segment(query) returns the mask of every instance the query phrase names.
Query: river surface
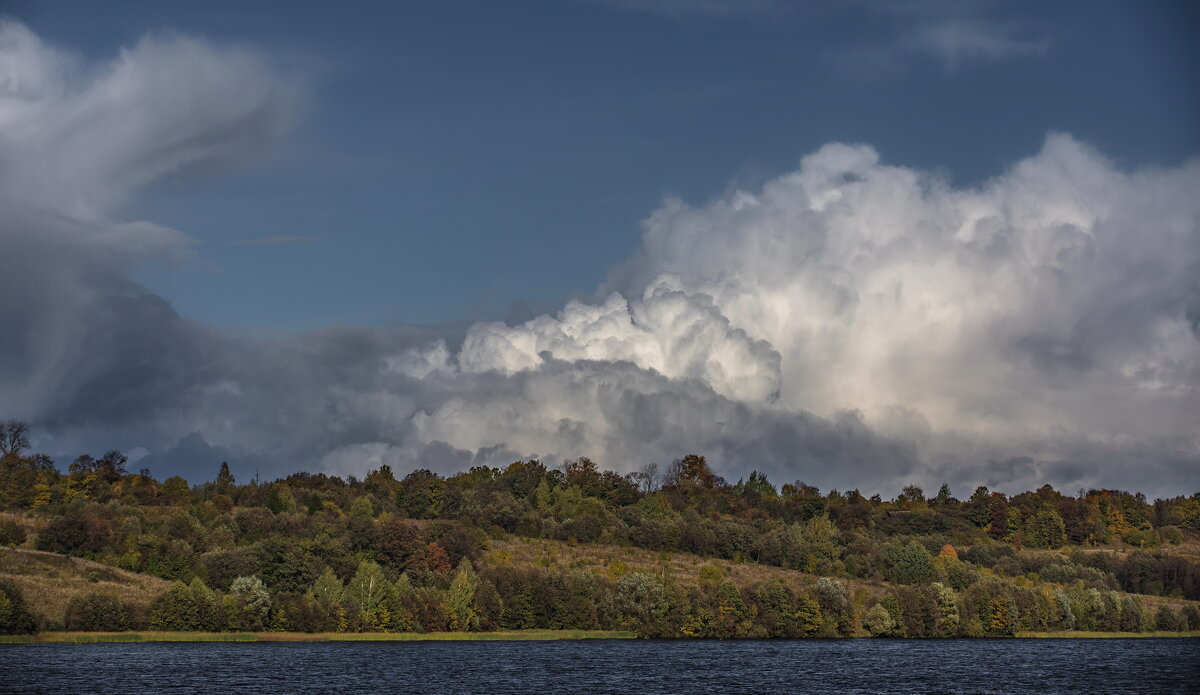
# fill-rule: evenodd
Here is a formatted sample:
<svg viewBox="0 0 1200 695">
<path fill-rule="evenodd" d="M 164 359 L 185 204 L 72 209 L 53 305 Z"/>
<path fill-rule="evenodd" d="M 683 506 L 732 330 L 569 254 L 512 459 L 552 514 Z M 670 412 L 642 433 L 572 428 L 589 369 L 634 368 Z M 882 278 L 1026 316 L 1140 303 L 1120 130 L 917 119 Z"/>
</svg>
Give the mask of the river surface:
<svg viewBox="0 0 1200 695">
<path fill-rule="evenodd" d="M 896 641 L 863 639 L 823 641 L 647 641 L 603 640 L 544 642 L 230 643 L 49 644 L 0 645 L 0 692 L 7 693 L 415 693 L 435 695 L 455 693 L 573 693 L 630 695 L 646 693 L 1032 693 L 1200 693 L 1200 639 L 1141 639 Z"/>
</svg>

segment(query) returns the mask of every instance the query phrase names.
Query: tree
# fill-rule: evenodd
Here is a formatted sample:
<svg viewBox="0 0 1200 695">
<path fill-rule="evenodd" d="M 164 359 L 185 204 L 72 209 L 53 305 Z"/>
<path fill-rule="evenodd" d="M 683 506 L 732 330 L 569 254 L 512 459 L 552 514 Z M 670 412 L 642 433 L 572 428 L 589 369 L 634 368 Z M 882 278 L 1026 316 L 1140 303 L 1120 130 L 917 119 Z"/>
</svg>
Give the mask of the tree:
<svg viewBox="0 0 1200 695">
<path fill-rule="evenodd" d="M 125 466 L 128 460 L 126 455 L 118 450 L 110 450 L 94 462 L 94 475 L 99 482 L 109 485 L 114 484 L 122 479 L 126 474 Z"/>
<path fill-rule="evenodd" d="M 1167 631 L 1171 632 L 1180 630 L 1180 615 L 1167 604 L 1162 604 L 1157 611 L 1155 619 L 1155 629 L 1161 631 Z"/>
<path fill-rule="evenodd" d="M 850 619 L 849 600 L 845 585 L 841 582 L 828 577 L 822 577 L 814 584 L 813 591 L 822 612 L 822 622 L 824 629 L 822 636 L 835 636 L 839 634 L 846 635 L 850 634 L 852 627 Z"/>
<path fill-rule="evenodd" d="M 211 631 L 222 630 L 225 626 L 224 611 L 214 592 L 200 579 L 196 578 L 188 585 L 179 582 L 159 596 L 150 605 L 150 628 L 157 630 L 186 631 L 206 630 Z"/>
<path fill-rule="evenodd" d="M 345 585 L 329 567 L 325 567 L 324 571 L 314 582 L 306 594 L 309 599 L 325 605 L 331 605 L 341 602 L 345 595 Z"/>
<path fill-rule="evenodd" d="M 890 581 L 905 584 L 928 584 L 934 579 L 935 569 L 930 553 L 918 542 L 913 540 L 906 543 L 893 542 L 885 545 L 882 552 L 883 570 L 884 577 Z"/>
<path fill-rule="evenodd" d="M 634 631 L 639 637 L 645 637 L 657 633 L 658 623 L 668 608 L 664 586 L 654 576 L 646 573 L 635 572 L 626 575 L 618 581 L 617 592 L 620 611 L 624 619 L 624 624 Z"/>
<path fill-rule="evenodd" d="M 375 515 L 373 506 L 369 497 L 364 495 L 355 498 L 350 507 L 349 516 L 353 518 L 364 519 L 372 519 Z"/>
<path fill-rule="evenodd" d="M 230 587 L 229 597 L 231 601 L 233 612 L 231 620 L 236 616 L 240 629 L 255 631 L 262 630 L 268 625 L 272 604 L 271 596 L 262 580 L 255 575 L 236 577 Z"/>
<path fill-rule="evenodd" d="M 385 595 L 388 582 L 379 564 L 365 559 L 359 563 L 356 573 L 347 586 L 347 594 L 358 602 L 359 606 L 366 611 L 371 611 L 378 607 Z"/>
<path fill-rule="evenodd" d="M 295 511 L 297 504 L 289 486 L 285 483 L 277 482 L 271 486 L 271 491 L 267 501 L 266 506 L 270 511 L 276 514 Z"/>
<path fill-rule="evenodd" d="M 644 494 L 648 494 L 654 491 L 657 487 L 659 479 L 659 465 L 653 461 L 644 465 L 636 472 L 631 474 L 639 489 Z"/>
<path fill-rule="evenodd" d="M 68 604 L 65 615 L 64 624 L 67 630 L 78 631 L 124 631 L 133 628 L 133 620 L 131 608 L 116 597 L 98 592 L 75 595 Z"/>
<path fill-rule="evenodd" d="M 909 504 L 925 504 L 925 498 L 924 491 L 918 486 L 914 484 L 910 484 L 903 487 L 901 494 L 897 496 L 896 501 L 902 505 Z"/>
<path fill-rule="evenodd" d="M 663 486 L 681 489 L 691 489 L 695 488 L 716 489 L 722 481 L 711 471 L 704 456 L 690 454 L 680 459 L 673 461 L 663 479 Z"/>
<path fill-rule="evenodd" d="M 233 487 L 236 481 L 230 470 L 228 462 L 222 462 L 218 473 L 214 481 L 215 490 L 220 494 L 229 494 Z"/>
<path fill-rule="evenodd" d="M 941 637 L 951 637 L 959 635 L 960 617 L 956 594 L 952 589 L 940 583 L 936 582 L 932 584 L 939 611 L 938 620 L 938 632 Z"/>
<path fill-rule="evenodd" d="M 1066 540 L 1064 520 L 1056 511 L 1050 509 L 1043 509 L 1029 517 L 1025 522 L 1023 532 L 1023 543 L 1029 547 L 1036 548 L 1060 548 Z"/>
<path fill-rule="evenodd" d="M 166 479 L 160 489 L 160 493 L 169 503 L 176 504 L 181 504 L 187 501 L 190 495 L 190 489 L 186 480 L 179 476 L 173 476 Z"/>
<path fill-rule="evenodd" d="M 30 445 L 28 437 L 29 429 L 27 424 L 14 419 L 0 422 L 0 458 L 10 456 L 19 458 Z"/>
<path fill-rule="evenodd" d="M 889 637 L 896 636 L 896 631 L 897 625 L 889 612 L 877 601 L 866 614 L 863 619 L 863 625 L 873 637 Z"/>
<path fill-rule="evenodd" d="M 37 625 L 32 615 L 27 608 L 23 595 L 17 586 L 11 581 L 7 579 L 0 579 L 0 634 L 31 634 L 37 631 Z"/>
<path fill-rule="evenodd" d="M 474 606 L 474 600 L 479 581 L 468 558 L 464 557 L 459 565 L 445 597 L 444 604 L 445 611 L 449 617 L 449 626 L 452 631 L 473 631 L 479 629 L 479 618 Z"/>
</svg>

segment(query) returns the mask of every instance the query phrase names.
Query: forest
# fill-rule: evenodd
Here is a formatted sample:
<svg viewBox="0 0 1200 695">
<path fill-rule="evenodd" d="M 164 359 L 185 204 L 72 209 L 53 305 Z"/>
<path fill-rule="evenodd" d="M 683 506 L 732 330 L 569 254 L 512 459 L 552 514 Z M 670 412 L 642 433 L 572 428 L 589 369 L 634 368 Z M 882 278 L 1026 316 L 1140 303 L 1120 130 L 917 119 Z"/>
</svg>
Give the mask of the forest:
<svg viewBox="0 0 1200 695">
<path fill-rule="evenodd" d="M 360 479 L 300 472 L 271 482 L 235 479 L 227 462 L 214 466 L 212 481 L 158 480 L 147 470 L 131 472 L 121 451 L 79 457 L 62 470 L 46 455 L 31 453 L 26 424 L 0 422 L 0 633 L 145 630 L 352 633 L 552 629 L 629 631 L 652 638 L 999 637 L 1046 631 L 1200 631 L 1200 493 L 1157 500 L 1122 490 L 1089 490 L 1068 496 L 1048 486 L 1011 496 L 979 486 L 959 499 L 944 483 L 933 495 L 912 484 L 890 499 L 792 482 L 778 486 L 758 471 L 732 483 L 717 475 L 703 455 L 685 455 L 661 469 L 652 464 L 622 475 L 583 457 L 552 467 L 531 459 L 444 476 L 425 470 L 397 472 L 384 465 Z M 40 562 L 90 561 L 80 587 L 59 591 L 30 568 Z M 107 575 L 144 578 L 143 594 L 118 590 Z"/>
</svg>

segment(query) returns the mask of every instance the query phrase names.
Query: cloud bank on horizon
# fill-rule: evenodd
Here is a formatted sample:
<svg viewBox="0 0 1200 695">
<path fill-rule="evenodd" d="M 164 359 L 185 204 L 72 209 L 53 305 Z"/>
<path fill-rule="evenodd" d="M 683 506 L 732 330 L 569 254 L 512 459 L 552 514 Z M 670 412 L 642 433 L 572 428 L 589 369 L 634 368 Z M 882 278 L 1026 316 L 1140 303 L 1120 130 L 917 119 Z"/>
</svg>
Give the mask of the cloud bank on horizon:
<svg viewBox="0 0 1200 695">
<path fill-rule="evenodd" d="M 85 65 L 10 20 L 0 30 L 0 416 L 26 418 L 42 433 L 41 449 L 62 453 L 118 446 L 135 449 L 155 472 L 207 480 L 223 457 L 244 473 L 285 474 L 301 468 L 359 475 L 385 462 L 401 472 L 422 466 L 446 473 L 533 455 L 551 461 L 585 455 L 619 471 L 700 452 L 731 478 L 761 469 L 774 479 L 889 493 L 908 482 L 1024 488 L 1049 482 L 1067 489 L 1110 485 L 1174 495 L 1200 486 L 1200 161 L 1169 169 L 1125 171 L 1067 134 L 1050 134 L 1039 152 L 976 188 L 957 188 L 932 174 L 882 162 L 870 146 L 830 143 L 757 190 L 734 190 L 700 207 L 669 199 L 645 220 L 641 246 L 595 295 L 522 324 L 479 323 L 458 340 L 420 327 L 338 328 L 273 340 L 227 333 L 188 320 L 129 276 L 138 265 L 186 260 L 188 236 L 153 223 L 119 221 L 120 202 L 150 183 L 190 168 L 228 166 L 279 138 L 302 107 L 305 91 L 257 54 L 182 36 L 150 36 L 105 65 Z"/>
</svg>

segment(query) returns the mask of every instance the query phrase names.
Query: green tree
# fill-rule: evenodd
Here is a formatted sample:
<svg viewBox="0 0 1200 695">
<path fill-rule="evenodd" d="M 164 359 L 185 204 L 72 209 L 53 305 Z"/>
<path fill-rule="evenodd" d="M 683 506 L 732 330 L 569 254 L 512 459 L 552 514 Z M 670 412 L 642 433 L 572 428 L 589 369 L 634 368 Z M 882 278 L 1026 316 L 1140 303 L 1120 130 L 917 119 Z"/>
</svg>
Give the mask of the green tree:
<svg viewBox="0 0 1200 695">
<path fill-rule="evenodd" d="M 271 491 L 267 500 L 266 507 L 272 512 L 276 514 L 295 511 L 297 507 L 295 498 L 289 486 L 284 483 L 276 483 L 271 486 Z"/>
<path fill-rule="evenodd" d="M 222 462 L 218 473 L 214 481 L 215 491 L 220 494 L 229 494 L 233 488 L 236 481 L 230 470 L 228 462 Z"/>
<path fill-rule="evenodd" d="M 1180 615 L 1167 604 L 1162 604 L 1157 611 L 1155 621 L 1155 629 L 1161 631 L 1176 631 L 1184 629 L 1180 627 Z"/>
<path fill-rule="evenodd" d="M 938 621 L 938 630 L 939 636 L 950 637 L 958 635 L 961 620 L 957 600 L 957 596 L 951 588 L 935 581 L 932 585 L 939 610 Z"/>
<path fill-rule="evenodd" d="M 1025 520 L 1023 531 L 1023 543 L 1029 547 L 1036 548 L 1059 548 L 1066 542 L 1065 525 L 1061 516 L 1055 511 L 1051 509 L 1042 509 Z"/>
<path fill-rule="evenodd" d="M 229 593 L 239 624 L 239 629 L 257 631 L 265 629 L 268 624 L 272 607 L 272 601 L 271 596 L 262 580 L 255 575 L 237 577 L 231 584 Z"/>
<path fill-rule="evenodd" d="M 646 573 L 636 572 L 620 577 L 617 588 L 619 607 L 625 625 L 640 637 L 657 634 L 659 621 L 667 611 L 668 606 L 665 588 L 654 576 Z"/>
<path fill-rule="evenodd" d="M 449 618 L 450 629 L 454 631 L 474 631 L 479 629 L 479 617 L 475 609 L 474 601 L 477 587 L 479 582 L 469 559 L 465 557 L 461 560 L 444 599 L 444 609 Z"/>
<path fill-rule="evenodd" d="M 76 631 L 124 631 L 133 628 L 133 619 L 131 607 L 112 595 L 98 592 L 75 595 L 69 602 L 64 616 L 64 625 L 67 630 Z"/>
<path fill-rule="evenodd" d="M 318 577 L 309 589 L 306 594 L 309 599 L 325 605 L 332 605 L 341 602 L 345 595 L 345 585 L 329 567 L 325 567 L 324 571 Z"/>
<path fill-rule="evenodd" d="M 13 582 L 7 579 L 0 579 L 0 634 L 31 634 L 37 631 L 36 622 L 28 609 L 21 591 Z"/>
<path fill-rule="evenodd" d="M 873 637 L 890 637 L 895 636 L 897 627 L 896 623 L 887 609 L 877 602 L 868 610 L 863 619 L 863 625 Z"/>
<path fill-rule="evenodd" d="M 853 629 L 850 618 L 849 599 L 845 585 L 841 582 L 828 577 L 822 577 L 814 584 L 813 591 L 822 612 L 822 636 L 849 635 Z"/>
<path fill-rule="evenodd" d="M 883 573 L 885 578 L 893 582 L 904 584 L 929 584 L 935 577 L 935 568 L 931 554 L 918 542 L 914 540 L 905 543 L 893 542 L 884 545 L 882 552 Z"/>
<path fill-rule="evenodd" d="M 369 497 L 365 496 L 360 496 L 355 498 L 350 508 L 349 516 L 353 518 L 364 519 L 372 519 L 375 515 L 373 506 Z"/>
<path fill-rule="evenodd" d="M 394 591 L 394 587 L 387 579 L 380 565 L 372 561 L 360 561 L 356 573 L 347 586 L 347 595 L 357 603 L 360 610 L 359 619 L 366 630 L 386 630 L 391 622 L 391 614 L 386 603 Z"/>
<path fill-rule="evenodd" d="M 199 629 L 194 601 L 186 585 L 178 581 L 175 585 L 155 598 L 149 608 L 150 628 L 156 630 L 190 631 Z"/>
</svg>

